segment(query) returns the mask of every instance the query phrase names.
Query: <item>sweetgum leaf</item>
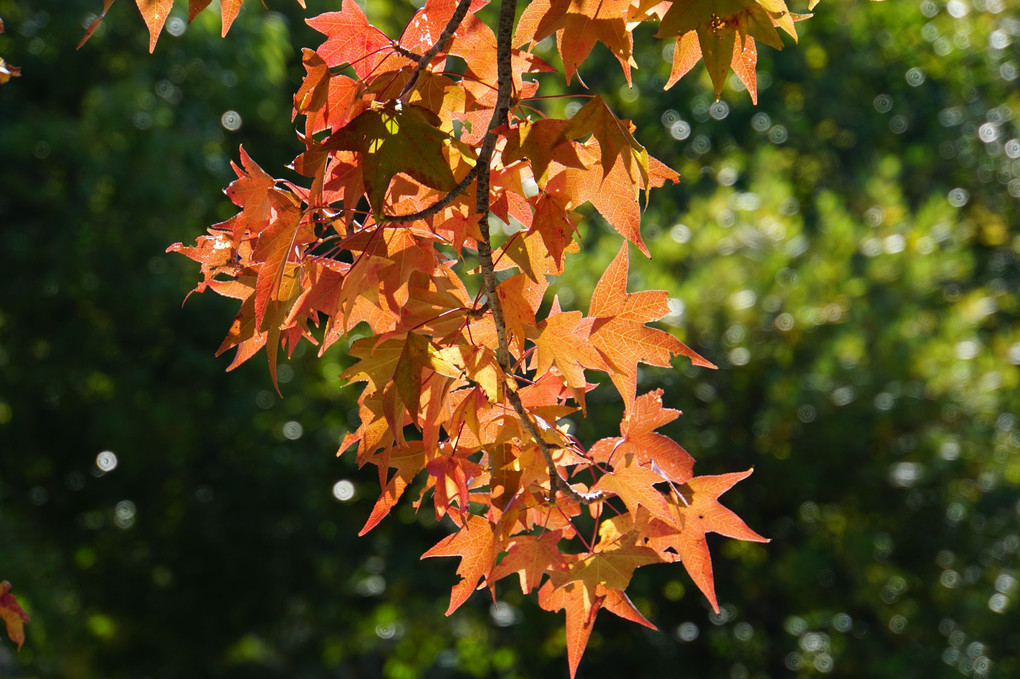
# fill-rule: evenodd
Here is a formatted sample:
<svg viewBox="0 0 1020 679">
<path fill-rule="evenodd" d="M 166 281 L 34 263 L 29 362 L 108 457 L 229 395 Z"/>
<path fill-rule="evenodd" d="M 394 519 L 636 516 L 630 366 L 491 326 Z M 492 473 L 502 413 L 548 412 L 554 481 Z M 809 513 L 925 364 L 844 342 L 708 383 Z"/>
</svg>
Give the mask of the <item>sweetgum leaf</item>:
<svg viewBox="0 0 1020 679">
<path fill-rule="evenodd" d="M 637 362 L 666 367 L 673 355 L 682 354 L 688 357 L 694 365 L 712 368 L 716 367 L 667 332 L 645 326 L 645 322 L 657 320 L 668 313 L 667 293 L 663 291 L 626 293 L 628 267 L 627 247 L 625 243 L 619 253 L 601 277 L 592 295 L 589 315 L 595 318 L 591 335 L 593 345 L 598 349 L 612 369 L 608 374 L 623 398 L 626 407 L 630 408 L 635 399 Z"/>
<path fill-rule="evenodd" d="M 445 615 L 451 615 L 474 591 L 480 579 L 490 572 L 495 558 L 493 525 L 484 518 L 471 514 L 461 529 L 456 533 L 445 538 L 423 554 L 421 559 L 439 556 L 457 556 L 462 558 L 457 570 L 462 579 L 452 590 L 450 603 Z"/>
<path fill-rule="evenodd" d="M 369 201 L 377 214 L 382 210 L 383 201 L 391 179 L 402 171 L 426 186 L 448 192 L 458 183 L 445 157 L 444 148 L 451 141 L 451 137 L 439 129 L 440 121 L 434 113 L 422 107 L 413 105 L 399 106 L 393 101 L 384 107 L 365 111 L 335 133 L 326 143 L 326 149 L 356 151 L 361 157 L 361 170 Z"/>
</svg>

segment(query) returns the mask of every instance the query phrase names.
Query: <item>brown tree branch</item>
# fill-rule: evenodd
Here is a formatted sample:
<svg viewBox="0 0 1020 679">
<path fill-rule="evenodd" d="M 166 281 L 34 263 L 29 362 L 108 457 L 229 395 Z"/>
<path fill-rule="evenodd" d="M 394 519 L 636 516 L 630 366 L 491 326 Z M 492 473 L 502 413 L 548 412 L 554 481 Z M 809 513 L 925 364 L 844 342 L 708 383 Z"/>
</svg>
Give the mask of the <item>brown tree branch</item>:
<svg viewBox="0 0 1020 679">
<path fill-rule="evenodd" d="M 400 103 L 405 104 L 421 73 L 431 61 L 446 45 L 464 19 L 470 7 L 471 0 L 460 0 L 446 26 L 430 49 L 422 55 L 414 57 L 417 62 L 407 82 L 398 97 Z M 480 163 L 476 163 L 466 176 L 448 193 L 434 204 L 420 211 L 399 215 L 383 215 L 387 221 L 402 223 L 414 221 L 432 216 L 455 200 L 458 196 L 462 194 L 478 174 Z M 403 53 L 412 54 L 397 44 L 396 49 Z"/>
<path fill-rule="evenodd" d="M 507 123 L 513 96 L 512 49 L 512 36 L 517 0 L 501 0 L 497 32 L 497 102 L 475 167 L 480 168 L 477 180 L 476 212 L 479 216 L 478 226 L 483 239 L 478 243 L 478 254 L 488 301 L 493 317 L 498 342 L 497 361 L 507 375 L 512 373 L 505 320 L 498 292 L 493 260 L 489 223 L 489 204 L 491 159 L 497 137 L 495 130 Z M 602 498 L 602 492 L 579 493 L 559 474 L 550 446 L 541 436 L 535 423 L 525 408 L 514 385 L 508 385 L 507 397 L 525 429 L 537 444 L 547 465 L 550 477 L 550 493 L 554 499 L 557 489 L 578 503 L 589 504 Z"/>
<path fill-rule="evenodd" d="M 402 223 L 414 221 L 427 218 L 437 213 L 451 203 L 465 191 L 478 174 L 481 164 L 477 163 L 460 182 L 444 196 L 435 203 L 428 207 L 416 212 L 399 215 L 390 215 L 383 212 L 383 216 L 386 221 Z"/>
</svg>

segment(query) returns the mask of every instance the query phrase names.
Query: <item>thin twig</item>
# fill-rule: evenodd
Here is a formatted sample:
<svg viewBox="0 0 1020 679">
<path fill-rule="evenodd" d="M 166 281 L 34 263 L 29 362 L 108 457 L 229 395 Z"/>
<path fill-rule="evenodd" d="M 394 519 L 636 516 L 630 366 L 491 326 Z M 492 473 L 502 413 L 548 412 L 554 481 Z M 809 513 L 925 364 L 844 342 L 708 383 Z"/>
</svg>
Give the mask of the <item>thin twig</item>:
<svg viewBox="0 0 1020 679">
<path fill-rule="evenodd" d="M 414 87 L 421 72 L 436 55 L 444 48 L 446 43 L 453 35 L 465 17 L 471 4 L 471 0 L 460 0 L 447 25 L 430 49 L 419 58 L 405 86 L 398 97 L 401 103 L 406 104 L 407 98 Z"/>
<path fill-rule="evenodd" d="M 397 44 L 395 44 L 391 47 L 400 55 L 417 62 L 422 58 L 420 55 Z"/>
<path fill-rule="evenodd" d="M 398 215 L 383 214 L 382 216 L 386 221 L 402 223 L 414 221 L 427 218 L 437 213 L 451 203 L 462 194 L 476 177 L 479 171 L 480 163 L 477 163 L 460 182 L 448 193 L 431 206 L 417 212 Z"/>
</svg>

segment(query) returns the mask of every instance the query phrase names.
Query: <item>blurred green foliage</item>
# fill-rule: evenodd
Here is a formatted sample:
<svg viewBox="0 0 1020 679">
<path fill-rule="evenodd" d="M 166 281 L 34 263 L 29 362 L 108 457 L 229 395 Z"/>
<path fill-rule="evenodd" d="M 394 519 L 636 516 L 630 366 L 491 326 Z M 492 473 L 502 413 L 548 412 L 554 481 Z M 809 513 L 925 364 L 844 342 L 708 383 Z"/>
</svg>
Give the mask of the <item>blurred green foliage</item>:
<svg viewBox="0 0 1020 679">
<path fill-rule="evenodd" d="M 651 152 L 683 173 L 679 188 L 654 192 L 644 222 L 653 260 L 633 260 L 630 288 L 667 289 L 673 313 L 664 321 L 721 370 L 646 370 L 641 388 L 665 387 L 668 403 L 686 413 L 670 432 L 691 450 L 701 475 L 755 467 L 755 474 L 725 497 L 728 504 L 774 542 L 766 546 L 712 539 L 722 614 L 712 616 L 680 568 L 642 568 L 632 585 L 635 601 L 663 631 L 653 632 L 605 617 L 597 625 L 578 676 L 653 675 L 704 677 L 1004 677 L 1020 675 L 1020 322 L 1020 140 L 1020 22 L 1016 0 L 925 0 L 905 3 L 823 3 L 784 52 L 760 51 L 760 105 L 730 89 L 715 103 L 702 66 L 665 93 L 669 51 L 639 30 L 635 90 L 624 89 L 615 61 L 600 49 L 581 74 L 592 90 L 609 91 Z M 0 677 L 534 677 L 566 674 L 561 623 L 508 586 L 497 589 L 498 607 L 481 591 L 450 620 L 442 616 L 455 575 L 447 563 L 417 560 L 445 531 L 405 505 L 366 538 L 354 537 L 373 503 L 377 479 L 332 454 L 352 419 L 353 390 L 340 390 L 337 376 L 347 362 L 339 346 L 320 360 L 305 351 L 280 369 L 284 400 L 277 398 L 258 358 L 228 375 L 213 354 L 234 313 L 231 302 L 205 296 L 179 304 L 195 281 L 194 268 L 163 250 L 232 214 L 221 192 L 240 144 L 277 177 L 298 149 L 287 114 L 302 73 L 298 47 L 318 44 L 295 2 L 249 3 L 224 41 L 211 11 L 188 27 L 177 13 L 150 57 L 143 25 L 130 3 L 119 3 L 80 53 L 73 48 L 98 2 L 0 2 L 0 55 L 25 69 L 0 91 L 0 555 L 0 570 L 33 617 L 22 652 L 0 644 Z M 582 308 L 620 240 L 595 220 L 582 231 L 585 248 L 556 287 L 563 305 Z M 621 407 L 602 386 L 589 397 L 592 418 L 574 422 L 586 442 L 614 434 Z M 411 13 L 408 7 L 372 1 L 369 17 L 392 34 Z M 549 102 L 568 112 L 579 99 Z M 334 8 L 310 1 L 310 14 Z"/>
</svg>

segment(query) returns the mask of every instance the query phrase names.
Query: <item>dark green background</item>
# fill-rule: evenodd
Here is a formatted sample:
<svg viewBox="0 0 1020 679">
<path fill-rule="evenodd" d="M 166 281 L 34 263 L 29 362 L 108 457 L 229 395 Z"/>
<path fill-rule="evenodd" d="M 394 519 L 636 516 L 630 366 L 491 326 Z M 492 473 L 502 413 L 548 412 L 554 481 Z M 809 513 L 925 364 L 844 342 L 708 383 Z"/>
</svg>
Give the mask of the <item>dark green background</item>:
<svg viewBox="0 0 1020 679">
<path fill-rule="evenodd" d="M 1016 0 L 911 1 L 878 4 L 823 2 L 800 28 L 801 42 L 779 53 L 761 47 L 759 106 L 731 88 L 715 106 L 703 66 L 663 93 L 669 66 L 650 30 L 638 30 L 634 91 L 601 46 L 580 73 L 593 90 L 607 94 L 653 154 L 683 173 L 681 185 L 653 193 L 643 229 L 654 259 L 632 252 L 631 288 L 667 289 L 674 302 L 667 326 L 721 368 L 642 371 L 640 391 L 660 387 L 685 416 L 667 429 L 696 456 L 700 475 L 756 468 L 724 501 L 773 542 L 765 546 L 711 538 L 722 615 L 714 616 L 680 567 L 644 567 L 632 581 L 632 596 L 662 632 L 601 616 L 577 676 L 680 676 L 690 678 L 1020 676 L 1020 387 L 1020 209 L 1020 77 L 1020 14 Z M 227 375 L 228 357 L 212 357 L 234 314 L 233 302 L 204 295 L 180 303 L 198 277 L 194 264 L 163 251 L 229 216 L 234 208 L 221 193 L 240 144 L 275 177 L 300 149 L 289 121 L 291 97 L 302 77 L 298 48 L 319 43 L 302 18 L 338 5 L 310 0 L 307 15 L 293 1 L 249 2 L 225 41 L 211 9 L 178 37 L 164 34 L 153 56 L 133 2 L 122 0 L 83 50 L 73 50 L 98 1 L 0 1 L 0 56 L 23 67 L 23 77 L 0 87 L 0 568 L 33 618 L 22 651 L 0 641 L 0 677 L 566 677 L 561 616 L 544 613 L 509 584 L 499 589 L 500 611 L 480 592 L 449 620 L 443 616 L 456 562 L 417 559 L 445 530 L 404 507 L 364 539 L 355 537 L 377 493 L 375 474 L 332 455 L 352 419 L 355 389 L 341 390 L 342 346 L 318 360 L 310 350 L 280 368 L 284 400 L 275 397 L 261 356 Z M 581 308 L 621 240 L 596 220 L 582 229 L 583 251 L 555 287 L 566 307 Z M 590 396 L 592 420 L 576 422 L 584 441 L 613 434 L 621 413 L 612 388 L 601 387 Z M 410 7 L 372 0 L 368 16 L 393 35 L 410 15 Z M 331 488 L 341 478 L 356 484 L 356 499 L 338 503 Z M 95 461 L 102 450 L 116 453 L 117 469 L 101 474 Z M 225 111 L 237 111 L 244 124 L 232 133 L 219 122 Z"/>
</svg>

